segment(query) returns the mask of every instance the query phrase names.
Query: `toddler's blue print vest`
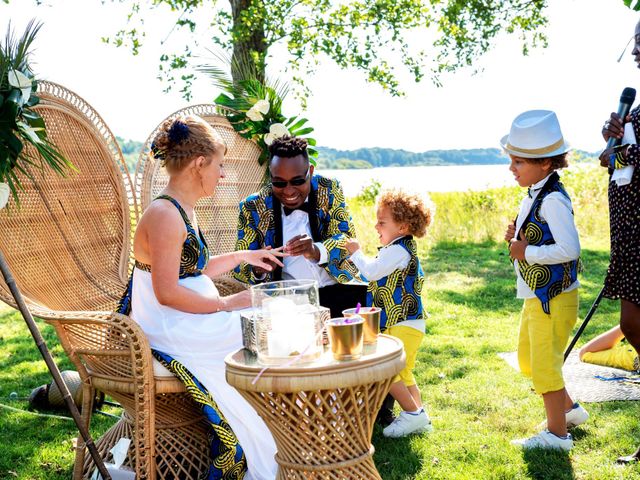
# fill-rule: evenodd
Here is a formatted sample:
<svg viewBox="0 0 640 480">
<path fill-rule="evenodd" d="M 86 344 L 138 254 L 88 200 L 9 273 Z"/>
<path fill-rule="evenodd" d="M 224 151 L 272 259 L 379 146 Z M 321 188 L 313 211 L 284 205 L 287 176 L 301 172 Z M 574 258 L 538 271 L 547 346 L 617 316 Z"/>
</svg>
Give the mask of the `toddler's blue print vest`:
<svg viewBox="0 0 640 480">
<path fill-rule="evenodd" d="M 424 319 L 421 295 L 424 279 L 424 275 L 417 256 L 417 248 L 416 243 L 412 236 L 405 236 L 395 241 L 390 245 L 399 245 L 410 254 L 410 261 L 404 269 L 397 269 L 388 276 L 369 283 L 367 297 L 367 305 L 382 308 L 380 324 L 381 332 L 402 321 L 410 319 Z"/>
</svg>

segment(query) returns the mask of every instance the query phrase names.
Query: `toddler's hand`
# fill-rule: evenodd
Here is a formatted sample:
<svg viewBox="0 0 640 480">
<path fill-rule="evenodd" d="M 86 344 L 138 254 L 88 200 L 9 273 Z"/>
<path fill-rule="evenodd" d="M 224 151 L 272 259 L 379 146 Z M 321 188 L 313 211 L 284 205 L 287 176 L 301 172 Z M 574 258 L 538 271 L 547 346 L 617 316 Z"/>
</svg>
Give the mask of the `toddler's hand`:
<svg viewBox="0 0 640 480">
<path fill-rule="evenodd" d="M 345 247 L 347 251 L 351 254 L 355 253 L 360 247 L 358 240 L 354 238 L 349 238 L 347 239 L 346 240 Z"/>
<path fill-rule="evenodd" d="M 505 235 L 504 237 L 505 241 L 510 242 L 515 236 L 516 226 L 514 221 L 513 223 L 509 224 L 506 230 Z"/>
<path fill-rule="evenodd" d="M 515 260 L 525 260 L 525 253 L 526 249 L 529 244 L 523 232 L 521 230 L 520 235 L 520 240 L 514 240 L 516 239 L 511 240 L 509 248 L 510 257 Z"/>
</svg>

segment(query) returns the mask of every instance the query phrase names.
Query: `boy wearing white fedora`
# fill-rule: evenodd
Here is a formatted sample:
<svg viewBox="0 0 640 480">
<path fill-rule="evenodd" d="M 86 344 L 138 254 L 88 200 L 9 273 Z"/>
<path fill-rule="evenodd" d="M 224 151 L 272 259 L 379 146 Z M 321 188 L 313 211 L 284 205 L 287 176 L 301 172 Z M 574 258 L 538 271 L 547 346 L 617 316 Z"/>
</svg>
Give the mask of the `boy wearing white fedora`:
<svg viewBox="0 0 640 480">
<path fill-rule="evenodd" d="M 510 256 L 513 260 L 517 278 L 517 297 L 523 299 L 518 345 L 518 361 L 522 373 L 532 378 L 535 391 L 543 397 L 547 419 L 540 432 L 529 438 L 511 442 L 524 448 L 556 448 L 570 451 L 574 441 L 566 428 L 585 423 L 589 414 L 578 404 L 574 402 L 566 391 L 562 374 L 563 352 L 577 318 L 578 310 L 578 278 L 580 248 L 579 237 L 575 226 L 571 201 L 555 170 L 566 167 L 569 146 L 564 139 L 556 114 L 545 110 L 531 110 L 518 115 L 511 125 L 510 133 L 501 139 L 502 148 L 511 158 L 510 169 L 519 185 L 528 188 L 528 192 L 522 201 L 518 217 L 507 229 L 505 238 L 509 243 Z"/>
</svg>

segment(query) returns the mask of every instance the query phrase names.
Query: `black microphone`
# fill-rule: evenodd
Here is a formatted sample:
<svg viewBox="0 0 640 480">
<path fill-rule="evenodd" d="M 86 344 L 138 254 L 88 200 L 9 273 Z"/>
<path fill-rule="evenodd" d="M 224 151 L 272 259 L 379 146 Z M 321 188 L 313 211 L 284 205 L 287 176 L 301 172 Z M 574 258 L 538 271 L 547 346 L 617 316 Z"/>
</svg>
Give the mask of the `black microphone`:
<svg viewBox="0 0 640 480">
<path fill-rule="evenodd" d="M 635 100 L 636 94 L 636 90 L 630 87 L 626 87 L 623 91 L 620 97 L 617 113 L 620 117 L 623 124 L 625 118 L 628 114 Z M 621 144 L 621 139 L 616 137 L 610 137 L 605 148 L 609 149 L 613 147 L 617 146 Z"/>
</svg>

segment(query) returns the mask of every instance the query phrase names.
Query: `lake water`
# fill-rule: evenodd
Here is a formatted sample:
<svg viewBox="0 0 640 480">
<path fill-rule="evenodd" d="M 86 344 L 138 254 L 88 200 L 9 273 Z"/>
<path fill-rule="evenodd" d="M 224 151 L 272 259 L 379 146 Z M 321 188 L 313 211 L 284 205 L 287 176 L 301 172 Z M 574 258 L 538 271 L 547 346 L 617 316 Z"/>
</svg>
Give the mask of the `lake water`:
<svg viewBox="0 0 640 480">
<path fill-rule="evenodd" d="M 347 197 L 352 197 L 356 195 L 376 178 L 385 188 L 402 188 L 409 191 L 422 192 L 442 192 L 476 190 L 484 190 L 488 188 L 517 185 L 507 164 L 496 165 L 440 166 L 390 167 L 367 169 L 329 170 L 319 169 L 317 173 L 330 178 L 334 178 L 340 181 Z"/>
</svg>

